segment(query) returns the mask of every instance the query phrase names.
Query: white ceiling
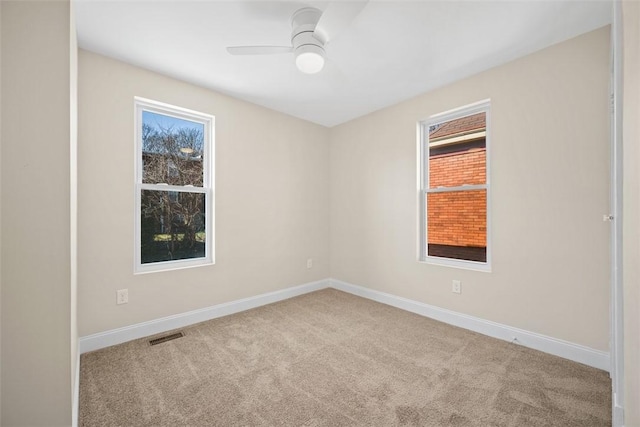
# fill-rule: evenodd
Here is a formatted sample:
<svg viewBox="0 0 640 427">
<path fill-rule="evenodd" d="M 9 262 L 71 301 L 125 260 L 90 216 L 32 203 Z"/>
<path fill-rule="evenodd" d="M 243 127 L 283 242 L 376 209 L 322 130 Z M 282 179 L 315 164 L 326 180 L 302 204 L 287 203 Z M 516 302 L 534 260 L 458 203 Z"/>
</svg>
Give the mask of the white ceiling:
<svg viewBox="0 0 640 427">
<path fill-rule="evenodd" d="M 115 1 L 75 0 L 79 47 L 208 88 L 313 122 L 330 127 L 377 110 L 605 25 L 611 23 L 611 4 L 609 0 L 535 1 L 370 1 L 349 27 L 326 46 L 327 65 L 319 74 L 307 75 L 297 71 L 292 54 L 247 56 L 230 56 L 224 48 L 239 45 L 290 45 L 290 17 L 299 7 L 310 6 L 325 10 L 328 1 L 153 1 L 145 0 Z"/>
</svg>

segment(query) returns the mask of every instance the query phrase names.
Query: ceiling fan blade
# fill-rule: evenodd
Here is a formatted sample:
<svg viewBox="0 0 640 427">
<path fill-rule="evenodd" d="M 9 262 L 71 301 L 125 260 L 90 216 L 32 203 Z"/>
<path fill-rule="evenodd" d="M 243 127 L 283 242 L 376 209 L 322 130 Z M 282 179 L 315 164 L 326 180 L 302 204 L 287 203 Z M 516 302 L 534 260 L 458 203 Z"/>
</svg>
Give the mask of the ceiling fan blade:
<svg viewBox="0 0 640 427">
<path fill-rule="evenodd" d="M 341 31 L 345 29 L 362 10 L 369 1 L 352 1 L 336 2 L 338 1 L 329 3 L 329 4 L 322 14 L 320 19 L 317 24 L 314 32 L 314 36 L 323 43 L 327 43 L 337 36 Z"/>
<path fill-rule="evenodd" d="M 289 46 L 232 46 L 226 48 L 229 54 L 234 55 L 265 55 L 276 54 L 289 53 L 293 51 L 293 48 Z"/>
</svg>

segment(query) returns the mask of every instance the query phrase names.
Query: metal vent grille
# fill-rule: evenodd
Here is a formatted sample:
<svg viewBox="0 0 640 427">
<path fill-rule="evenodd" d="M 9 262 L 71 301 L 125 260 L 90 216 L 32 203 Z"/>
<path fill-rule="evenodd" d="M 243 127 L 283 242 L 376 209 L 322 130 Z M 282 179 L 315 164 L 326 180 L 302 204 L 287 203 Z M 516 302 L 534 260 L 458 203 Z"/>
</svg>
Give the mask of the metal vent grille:
<svg viewBox="0 0 640 427">
<path fill-rule="evenodd" d="M 149 340 L 150 345 L 155 345 L 163 343 L 167 341 L 173 340 L 179 338 L 184 337 L 184 333 L 182 332 L 178 332 L 172 334 Z"/>
</svg>

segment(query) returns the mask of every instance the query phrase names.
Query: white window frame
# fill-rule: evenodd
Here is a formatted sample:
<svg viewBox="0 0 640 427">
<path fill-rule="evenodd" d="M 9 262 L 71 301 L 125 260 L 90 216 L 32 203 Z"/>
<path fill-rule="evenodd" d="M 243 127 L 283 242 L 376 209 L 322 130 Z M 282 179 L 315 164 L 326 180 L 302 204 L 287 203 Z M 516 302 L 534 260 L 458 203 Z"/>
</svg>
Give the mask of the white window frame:
<svg viewBox="0 0 640 427">
<path fill-rule="evenodd" d="M 134 97 L 135 155 L 135 223 L 134 274 L 173 270 L 215 264 L 215 234 L 214 185 L 215 145 L 214 128 L 215 120 L 214 116 L 204 113 L 140 97 Z M 154 190 L 199 193 L 205 194 L 204 210 L 205 214 L 205 230 L 206 236 L 204 257 L 196 258 L 148 263 L 142 264 L 141 259 L 141 198 L 142 190 Z M 203 167 L 203 187 L 150 184 L 143 182 L 142 145 L 142 111 L 147 111 L 203 124 L 204 128 Z"/>
<path fill-rule="evenodd" d="M 429 264 L 487 272 L 491 272 L 492 251 L 491 226 L 490 145 L 491 132 L 490 99 L 482 101 L 430 116 L 429 118 L 418 123 L 418 216 L 419 220 L 418 255 L 418 261 Z M 486 203 L 487 209 L 486 216 L 486 262 L 482 262 L 432 256 L 428 255 L 427 197 L 428 193 L 476 190 L 486 189 Z M 432 125 L 453 120 L 482 112 L 486 113 L 486 126 L 485 130 L 486 138 L 485 158 L 486 164 L 486 183 L 482 185 L 469 185 L 454 187 L 429 189 L 429 127 Z"/>
</svg>

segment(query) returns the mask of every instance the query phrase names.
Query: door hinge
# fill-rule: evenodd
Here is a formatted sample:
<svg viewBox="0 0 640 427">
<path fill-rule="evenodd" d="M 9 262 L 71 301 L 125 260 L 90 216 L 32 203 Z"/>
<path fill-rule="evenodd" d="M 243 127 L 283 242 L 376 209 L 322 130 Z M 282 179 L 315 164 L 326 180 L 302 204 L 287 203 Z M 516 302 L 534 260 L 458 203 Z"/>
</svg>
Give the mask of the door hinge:
<svg viewBox="0 0 640 427">
<path fill-rule="evenodd" d="M 615 96 L 612 92 L 610 95 L 610 110 L 613 115 L 615 112 Z"/>
</svg>

